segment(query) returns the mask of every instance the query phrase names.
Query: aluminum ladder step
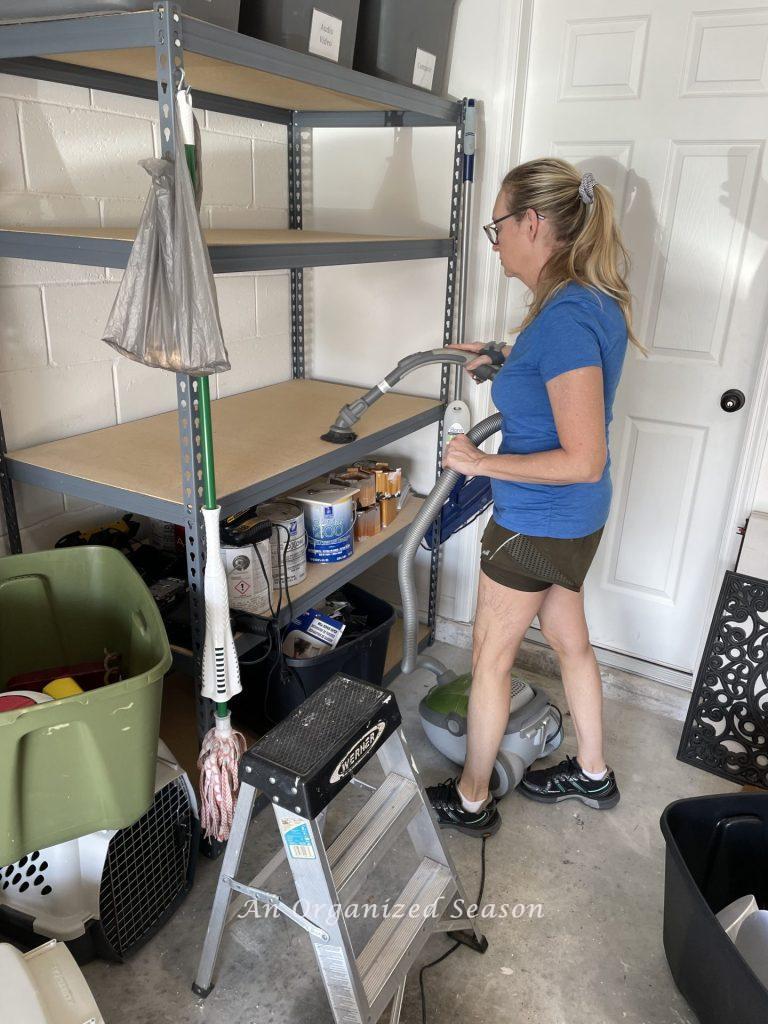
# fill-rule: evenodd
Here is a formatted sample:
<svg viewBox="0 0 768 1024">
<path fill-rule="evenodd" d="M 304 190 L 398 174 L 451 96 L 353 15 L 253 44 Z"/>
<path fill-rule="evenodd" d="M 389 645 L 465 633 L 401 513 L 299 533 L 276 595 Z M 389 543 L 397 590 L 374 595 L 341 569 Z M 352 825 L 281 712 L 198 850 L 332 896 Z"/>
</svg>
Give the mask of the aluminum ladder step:
<svg viewBox="0 0 768 1024">
<path fill-rule="evenodd" d="M 421 809 L 422 804 L 418 787 L 414 781 L 396 773 L 390 773 L 328 848 L 327 852 L 337 894 L 348 902 L 392 846 L 408 824 Z"/>
<path fill-rule="evenodd" d="M 403 907 L 402 914 L 390 916 L 381 923 L 357 958 L 357 965 L 369 1005 L 373 1008 L 391 979 L 405 974 L 431 935 L 433 919 L 423 913 L 411 916 L 408 911 L 416 904 L 424 911 L 437 901 L 453 898 L 457 891 L 456 883 L 449 868 L 429 858 L 424 858 L 395 902 Z M 437 917 L 442 916 L 445 905 L 439 903 Z"/>
</svg>

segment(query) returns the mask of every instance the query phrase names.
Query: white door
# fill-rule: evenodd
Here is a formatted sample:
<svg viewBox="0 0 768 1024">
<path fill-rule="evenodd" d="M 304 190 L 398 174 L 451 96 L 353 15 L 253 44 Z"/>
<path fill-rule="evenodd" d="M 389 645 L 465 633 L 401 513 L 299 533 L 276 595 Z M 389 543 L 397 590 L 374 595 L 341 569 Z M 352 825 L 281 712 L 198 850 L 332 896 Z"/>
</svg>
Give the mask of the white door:
<svg viewBox="0 0 768 1024">
<path fill-rule="evenodd" d="M 768 206 L 764 137 L 768 126 L 768 6 L 746 6 L 743 0 L 722 0 L 704 13 L 687 0 L 535 0 L 523 128 L 522 160 L 556 154 L 590 170 L 613 191 L 632 258 L 636 331 L 650 352 L 649 357 L 629 351 L 611 428 L 614 494 L 611 517 L 585 589 L 593 644 L 687 672 L 693 670 L 711 593 L 734 546 L 723 542 L 766 330 Z M 746 408 L 729 414 L 720 408 L 721 395 L 732 387 L 746 395 Z"/>
</svg>

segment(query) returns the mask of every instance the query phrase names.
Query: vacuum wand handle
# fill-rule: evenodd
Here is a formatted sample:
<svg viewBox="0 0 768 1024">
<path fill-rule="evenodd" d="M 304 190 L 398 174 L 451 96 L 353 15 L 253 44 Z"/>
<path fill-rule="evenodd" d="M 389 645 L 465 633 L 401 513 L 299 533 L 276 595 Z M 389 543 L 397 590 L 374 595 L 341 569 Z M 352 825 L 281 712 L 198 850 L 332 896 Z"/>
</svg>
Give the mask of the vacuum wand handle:
<svg viewBox="0 0 768 1024">
<path fill-rule="evenodd" d="M 478 353 L 445 347 L 411 354 L 403 358 L 385 378 L 354 402 L 343 406 L 336 419 L 322 439 L 337 444 L 344 444 L 354 441 L 357 435 L 351 430 L 368 408 L 384 394 L 391 390 L 406 375 L 423 366 L 435 363 L 445 363 L 463 366 L 476 357 Z M 473 372 L 479 381 L 489 379 L 498 367 L 483 365 Z M 482 377 L 478 371 L 483 371 Z"/>
</svg>

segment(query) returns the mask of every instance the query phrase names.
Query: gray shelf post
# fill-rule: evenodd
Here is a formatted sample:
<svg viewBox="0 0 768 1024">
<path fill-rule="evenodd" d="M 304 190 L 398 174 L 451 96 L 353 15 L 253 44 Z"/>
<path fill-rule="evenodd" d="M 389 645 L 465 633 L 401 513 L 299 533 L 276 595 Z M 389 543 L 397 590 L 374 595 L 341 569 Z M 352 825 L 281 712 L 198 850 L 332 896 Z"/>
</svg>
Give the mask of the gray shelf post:
<svg viewBox="0 0 768 1024">
<path fill-rule="evenodd" d="M 301 124 L 298 112 L 293 110 L 287 131 L 288 171 L 289 227 L 295 229 L 303 229 L 302 186 Z M 291 292 L 291 326 L 292 372 L 293 378 L 305 378 L 304 291 L 304 267 L 295 267 L 290 270 Z"/>
<path fill-rule="evenodd" d="M 204 531 L 201 511 L 203 503 L 202 468 L 202 449 L 199 420 L 198 380 L 189 374 L 177 373 L 176 378 L 177 404 L 180 441 L 182 487 L 185 516 L 184 523 L 194 675 L 196 690 L 196 712 L 198 739 L 202 738 L 213 725 L 213 704 L 202 696 L 202 651 L 204 642 L 205 618 L 203 585 L 204 545 Z M 154 3 L 155 21 L 155 48 L 159 113 L 162 154 L 166 160 L 185 159 L 185 155 L 176 153 L 176 123 L 175 96 L 184 66 L 184 57 L 181 14 L 179 8 L 168 0 Z"/>
<path fill-rule="evenodd" d="M 455 318 L 457 270 L 461 241 L 462 176 L 464 156 L 464 143 L 467 118 L 468 100 L 464 99 L 457 123 L 454 143 L 449 234 L 453 242 L 453 250 L 448 259 L 446 282 L 443 334 L 443 347 L 453 342 Z M 428 608 L 429 646 L 435 642 L 440 555 L 440 517 L 435 520 L 430 566 Z M 438 423 L 438 430 L 435 474 L 436 478 L 441 474 L 444 443 L 443 420 Z M 449 399 L 450 365 L 444 364 L 441 371 L 440 399 L 445 404 Z M 463 371 L 456 367 L 457 376 Z M 462 266 L 462 273 L 466 273 L 466 268 Z M 474 134 L 472 140 L 474 146 Z"/>
<path fill-rule="evenodd" d="M 22 549 L 13 485 L 9 473 L 6 458 L 7 449 L 6 444 L 2 419 L 0 414 L 0 492 L 2 496 L 3 510 L 8 533 L 10 550 L 12 554 L 21 553 Z"/>
</svg>

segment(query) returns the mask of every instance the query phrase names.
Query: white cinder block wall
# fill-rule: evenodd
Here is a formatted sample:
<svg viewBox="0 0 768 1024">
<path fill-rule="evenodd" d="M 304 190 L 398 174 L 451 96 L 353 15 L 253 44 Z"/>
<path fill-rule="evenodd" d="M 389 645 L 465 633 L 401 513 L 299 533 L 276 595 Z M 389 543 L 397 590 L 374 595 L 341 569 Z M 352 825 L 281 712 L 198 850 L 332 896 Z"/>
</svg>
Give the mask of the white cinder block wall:
<svg viewBox="0 0 768 1024">
<path fill-rule="evenodd" d="M 119 284 L 120 271 L 0 258 L 0 401 L 8 449 L 16 449 L 175 408 L 175 376 L 119 357 L 100 339 Z M 109 93 L 0 75 L 0 223 L 4 226 L 123 226 L 137 224 L 150 180 L 137 161 L 159 153 L 156 103 Z M 287 155 L 284 127 L 213 113 L 201 114 L 204 167 L 204 223 L 209 227 L 287 227 Z M 216 280 L 223 330 L 233 369 L 214 378 L 214 398 L 290 378 L 290 297 L 288 272 L 217 276 Z M 50 546 L 65 532 L 104 521 L 106 510 L 60 494 L 17 484 L 15 489 L 25 551 Z M 7 530 L 0 511 L 0 552 L 7 552 Z"/>
</svg>

